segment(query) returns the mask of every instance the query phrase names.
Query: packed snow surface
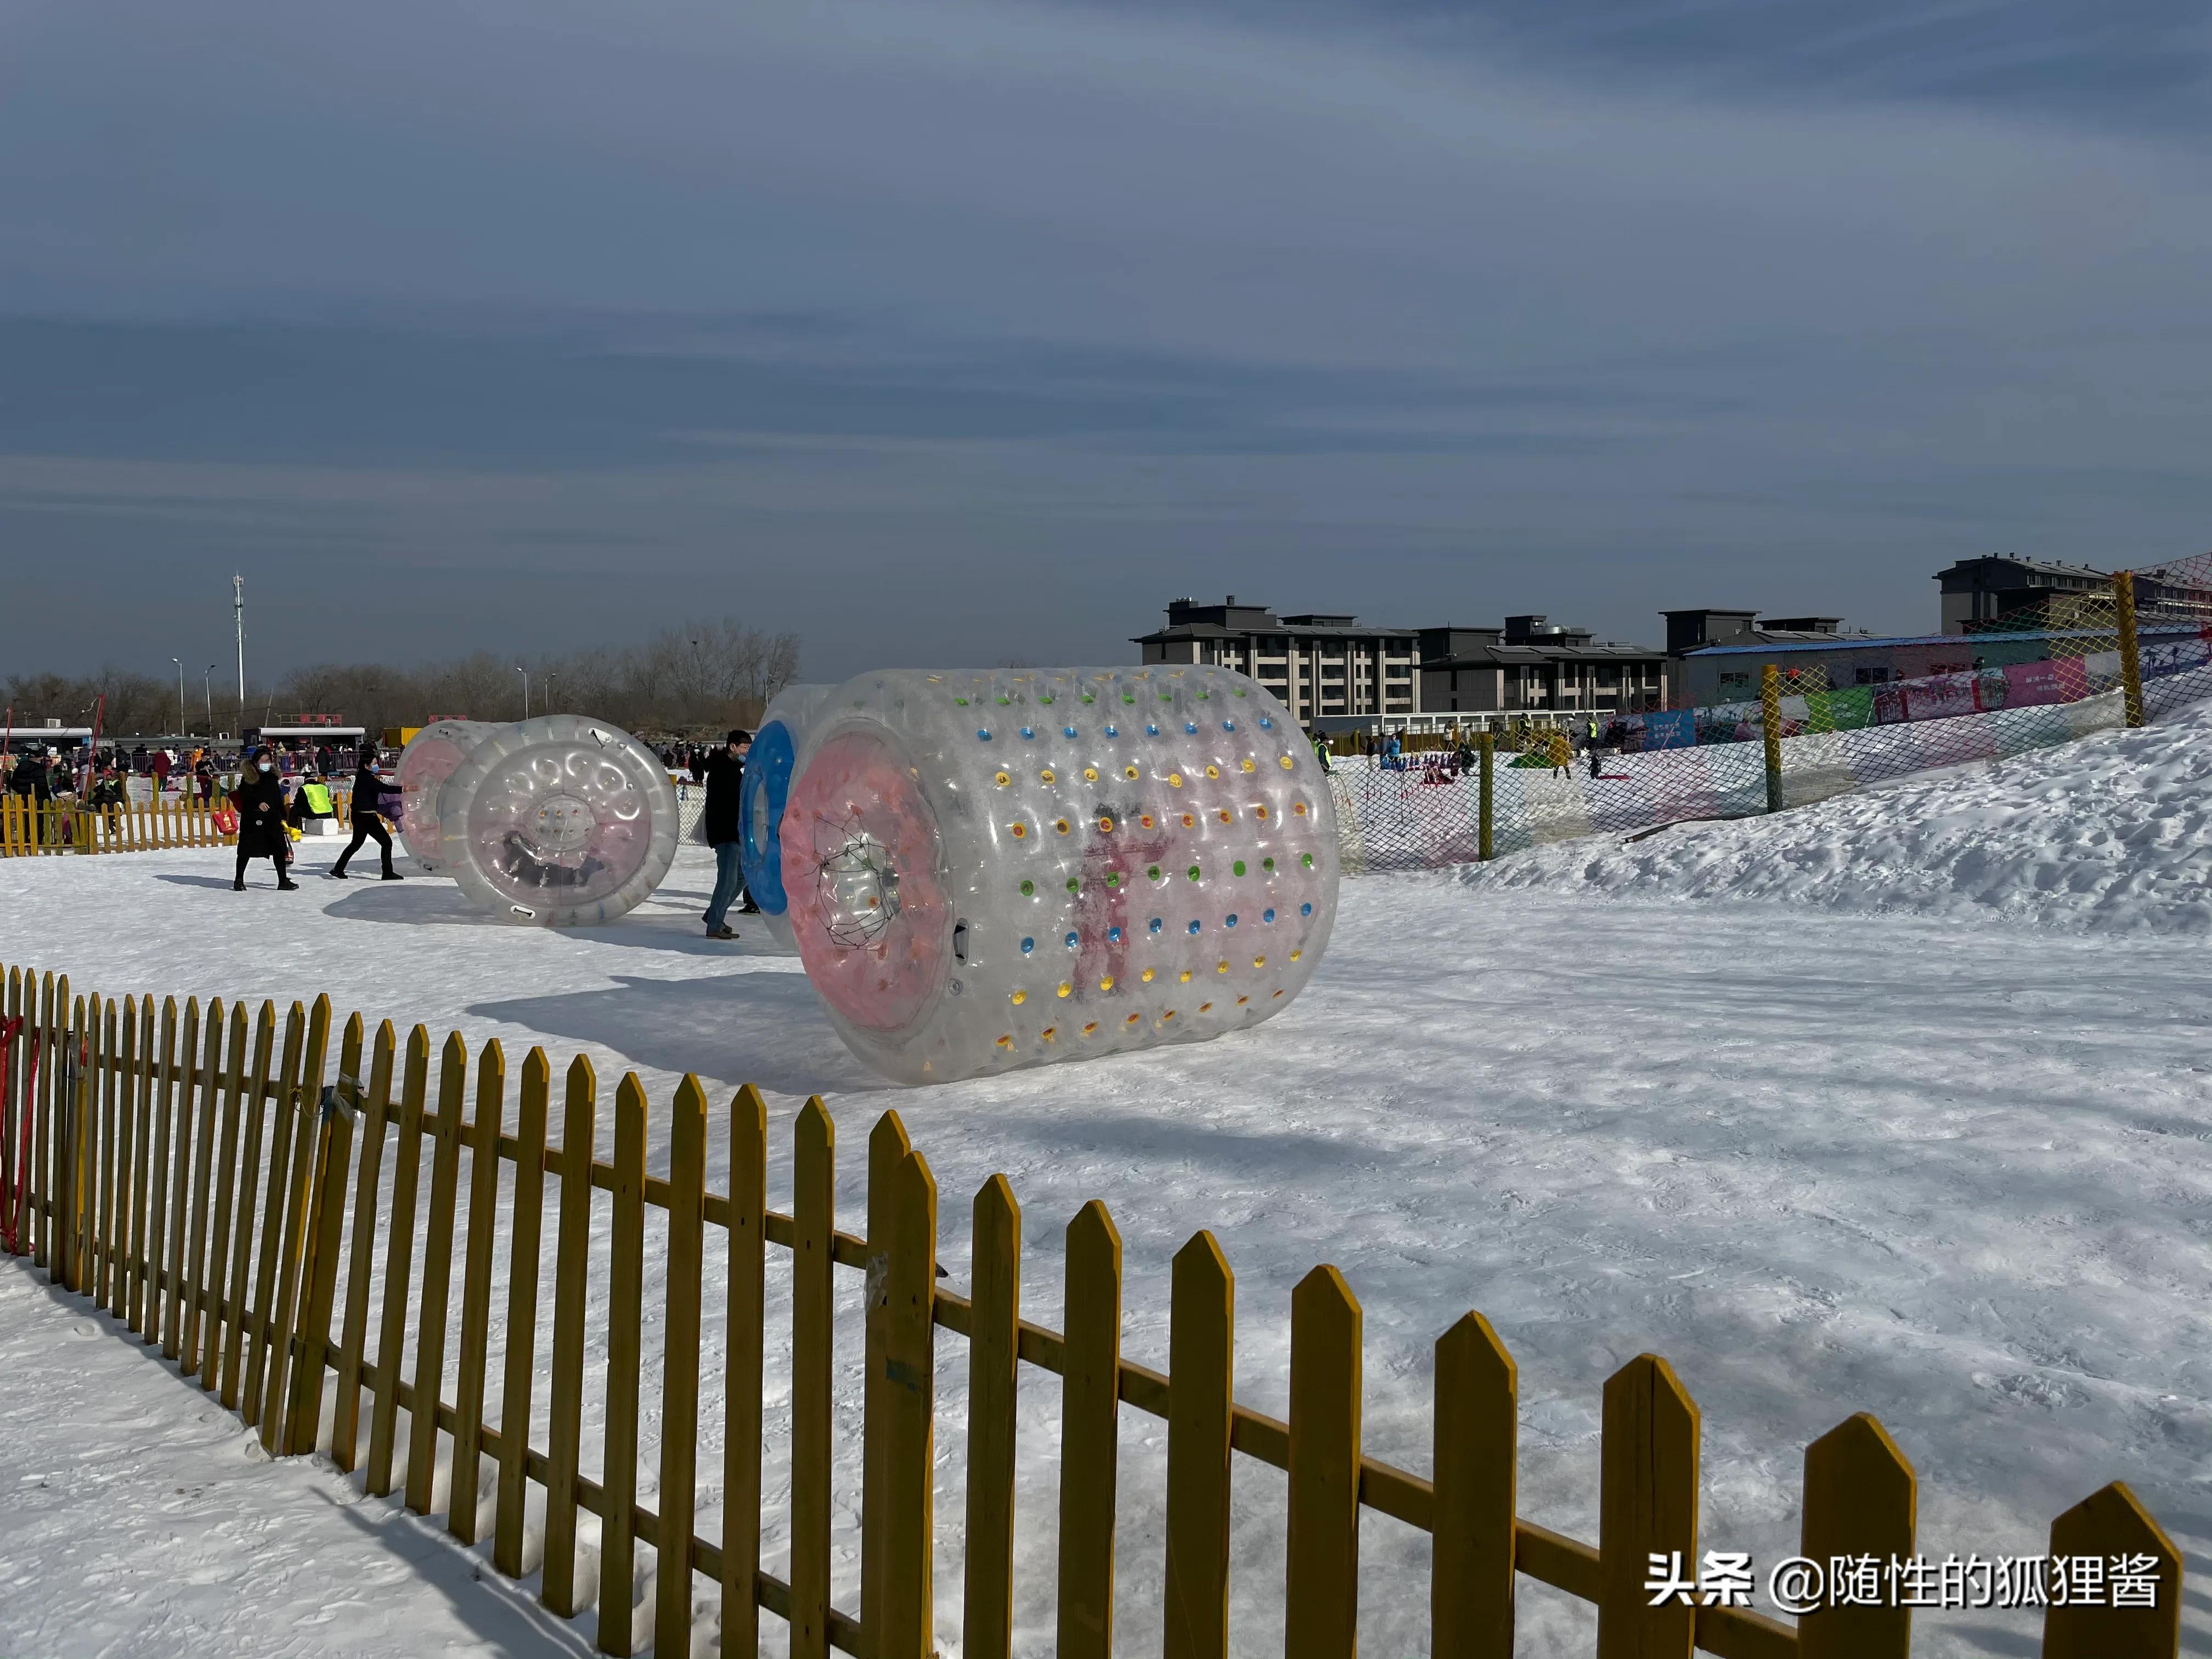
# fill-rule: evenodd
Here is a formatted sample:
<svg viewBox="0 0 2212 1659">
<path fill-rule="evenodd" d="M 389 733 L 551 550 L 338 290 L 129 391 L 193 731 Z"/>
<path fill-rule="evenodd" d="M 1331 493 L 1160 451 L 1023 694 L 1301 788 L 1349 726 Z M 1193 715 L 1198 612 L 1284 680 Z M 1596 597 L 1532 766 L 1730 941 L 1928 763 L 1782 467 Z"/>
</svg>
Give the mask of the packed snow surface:
<svg viewBox="0 0 2212 1659">
<path fill-rule="evenodd" d="M 1752 898 L 1844 912 L 1997 918 L 2071 930 L 2197 934 L 2212 929 L 2212 702 L 2144 730 L 2106 732 L 2011 760 L 1955 768 L 1836 798 L 1773 818 L 1678 825 L 1636 840 L 1601 836 L 1559 843 L 1465 872 L 1474 887 L 1676 899 Z"/>
<path fill-rule="evenodd" d="M 510 929 L 478 918 L 447 883 L 422 880 L 230 891 L 228 854 L 188 852 L 0 864 L 0 958 L 71 973 L 77 988 L 305 998 L 506 1045 L 511 1078 L 528 1047 L 592 1054 L 601 1075 L 600 1157 L 611 1152 L 612 1081 L 635 1068 L 654 1101 L 653 1158 L 665 1158 L 665 1102 L 683 1070 L 700 1073 L 719 1109 L 747 1079 L 769 1091 L 775 1204 L 788 1204 L 792 1117 L 815 1089 L 839 1119 L 842 1224 L 862 1228 L 866 1130 L 893 1104 L 940 1182 L 942 1260 L 964 1291 L 969 1198 L 1002 1170 L 1024 1203 L 1025 1312 L 1059 1326 L 1063 1228 L 1086 1199 L 1107 1202 L 1125 1240 L 1125 1352 L 1166 1366 L 1170 1256 L 1196 1229 L 1212 1228 L 1237 1273 L 1237 1395 L 1263 1411 L 1286 1409 L 1290 1291 L 1314 1263 L 1335 1263 L 1365 1305 L 1364 1431 L 1370 1453 L 1426 1471 L 1432 1340 L 1467 1308 L 1488 1314 L 1520 1364 L 1522 1514 L 1595 1541 L 1601 1386 L 1638 1352 L 1665 1354 L 1704 1412 L 1703 1548 L 1795 1553 L 1803 1446 L 1855 1410 L 1876 1413 L 1918 1469 L 1923 1551 L 2022 1554 L 2045 1548 L 2050 1519 L 2112 1478 L 2127 1479 L 2203 1573 L 2212 1519 L 2212 996 L 2192 910 L 2180 868 L 2202 836 L 2191 726 L 2177 725 L 1737 826 L 1677 830 L 1626 852 L 1560 848 L 1503 862 L 1473 884 L 1450 873 L 1347 881 L 1334 943 L 1311 988 L 1284 1016 L 1217 1042 L 936 1088 L 887 1091 L 844 1053 L 797 968 L 751 927 L 734 947 L 698 937 L 711 866 L 687 848 L 663 894 L 623 926 L 580 933 Z M 132 1562 L 161 1555 L 182 1524 L 123 1490 L 133 1457 L 162 1491 L 230 1475 L 241 1451 L 198 1391 L 119 1339 L 75 1340 L 72 1311 L 26 1314 L 12 1268 L 3 1311 L 11 1398 L 58 1430 L 0 1442 L 0 1479 L 18 1490 L 57 1465 L 70 1436 L 117 1447 L 115 1480 L 41 1492 L 52 1541 L 13 1547 L 0 1650 L 47 1650 L 94 1543 Z M 343 1600 L 367 1572 L 388 1586 L 423 1530 L 304 1462 L 228 1481 L 222 1504 L 287 1540 L 286 1605 Z M 1024 1370 L 1016 1618 L 1022 1653 L 1052 1650 L 1057 1382 Z M 1119 1490 L 1117 1645 L 1158 1648 L 1164 1425 L 1126 1412 Z M 1237 1460 L 1231 1638 L 1240 1654 L 1281 1650 L 1282 1477 Z M 1363 1526 L 1363 1642 L 1376 1654 L 1425 1650 L 1425 1540 L 1373 1515 Z M 945 1336 L 939 1363 L 938 1626 L 943 1651 L 958 1653 L 965 1345 Z M 851 1609 L 857 1583 L 857 1275 L 841 1274 L 836 1594 Z M 788 1308 L 781 1252 L 771 1256 L 767 1565 L 785 1571 Z M 2032 1613 L 1918 1613 L 1917 1655 L 2033 1653 Z M 1595 1622 L 1587 1607 L 1522 1579 L 1521 1652 L 1584 1658 Z M 2052 882 L 1967 878 L 1977 834 L 2001 869 L 2059 871 Z M 590 1618 L 546 1640 L 506 1624 L 483 1647 L 556 1652 Z M 289 1652 L 348 1651 L 349 1630 L 303 1626 Z M 596 1462 L 602 1409 L 596 1370 L 586 1392 L 586 1459 Z M 264 1618 L 257 1583 L 238 1568 L 240 1620 Z M 2190 1604 L 2193 1651 L 2210 1651 L 2202 1597 Z M 303 1529 L 321 1501 L 343 1545 Z M 639 1639 L 650 1631 L 650 1572 L 637 1585 Z M 1764 902 L 1623 903 L 1635 894 Z M 647 1422 L 645 1490 L 657 1463 L 657 1424 Z M 712 1638 L 704 1585 L 694 1650 Z M 161 1604 L 133 1566 L 147 1621 Z M 724 1179 L 719 1116 L 709 1179 Z"/>
</svg>

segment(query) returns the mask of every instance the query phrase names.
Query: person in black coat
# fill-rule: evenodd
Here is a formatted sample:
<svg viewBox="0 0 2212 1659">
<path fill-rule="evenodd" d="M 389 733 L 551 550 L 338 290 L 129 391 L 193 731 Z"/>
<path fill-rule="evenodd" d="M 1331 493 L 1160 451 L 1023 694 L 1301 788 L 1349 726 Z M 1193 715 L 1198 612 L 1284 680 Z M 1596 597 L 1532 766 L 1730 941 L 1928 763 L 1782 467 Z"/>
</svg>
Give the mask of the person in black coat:
<svg viewBox="0 0 2212 1659">
<path fill-rule="evenodd" d="M 709 939 L 732 939 L 738 936 L 726 923 L 727 910 L 742 889 L 740 827 L 744 759 L 750 747 L 750 733 L 735 729 L 728 733 L 725 747 L 707 758 L 703 769 L 707 794 L 702 817 L 703 835 L 716 854 L 717 878 L 712 898 L 703 918 Z"/>
<path fill-rule="evenodd" d="M 268 857 L 275 866 L 282 891 L 297 889 L 288 872 L 289 846 L 286 825 L 287 805 L 282 783 L 276 773 L 271 751 L 264 747 L 254 751 L 249 769 L 230 798 L 239 816 L 234 890 L 245 890 L 245 872 L 250 859 Z"/>
<path fill-rule="evenodd" d="M 392 866 L 392 842 L 377 805 L 386 786 L 374 770 L 379 757 L 374 745 L 364 744 L 359 751 L 351 799 L 352 838 L 329 873 L 336 878 L 346 879 L 346 866 L 352 856 L 362 848 L 365 840 L 373 838 L 380 847 L 383 880 L 403 879 Z"/>
</svg>

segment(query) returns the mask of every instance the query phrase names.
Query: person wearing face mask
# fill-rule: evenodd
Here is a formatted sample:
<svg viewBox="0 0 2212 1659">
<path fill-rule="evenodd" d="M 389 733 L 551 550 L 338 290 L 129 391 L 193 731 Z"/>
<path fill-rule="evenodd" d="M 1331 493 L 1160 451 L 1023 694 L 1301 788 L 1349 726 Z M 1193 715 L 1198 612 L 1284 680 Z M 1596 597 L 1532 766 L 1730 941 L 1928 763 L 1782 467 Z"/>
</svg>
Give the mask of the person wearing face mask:
<svg viewBox="0 0 2212 1659">
<path fill-rule="evenodd" d="M 272 751 L 264 747 L 253 751 L 251 766 L 230 798 L 239 817 L 234 890 L 245 890 L 245 873 L 249 860 L 267 856 L 275 866 L 281 891 L 297 889 L 288 872 L 289 840 L 286 827 L 286 803 L 283 785 L 275 770 Z"/>
</svg>

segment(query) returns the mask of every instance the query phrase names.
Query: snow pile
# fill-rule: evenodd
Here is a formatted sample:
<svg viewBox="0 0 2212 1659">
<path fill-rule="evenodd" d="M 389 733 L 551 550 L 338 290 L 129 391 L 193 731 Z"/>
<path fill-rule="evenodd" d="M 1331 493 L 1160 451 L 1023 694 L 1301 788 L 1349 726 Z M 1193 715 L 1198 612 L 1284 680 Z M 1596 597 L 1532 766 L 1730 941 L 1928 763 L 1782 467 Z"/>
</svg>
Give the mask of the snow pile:
<svg viewBox="0 0 2212 1659">
<path fill-rule="evenodd" d="M 1637 841 L 1559 844 L 1464 871 L 1469 886 L 1649 898 L 1770 900 L 1848 912 L 1992 917 L 2059 927 L 2143 933 L 2197 933 L 2212 927 L 2212 703 L 2203 702 L 2148 730 L 2105 733 L 2015 759 L 1949 769 L 1762 819 L 1675 826 Z"/>
</svg>

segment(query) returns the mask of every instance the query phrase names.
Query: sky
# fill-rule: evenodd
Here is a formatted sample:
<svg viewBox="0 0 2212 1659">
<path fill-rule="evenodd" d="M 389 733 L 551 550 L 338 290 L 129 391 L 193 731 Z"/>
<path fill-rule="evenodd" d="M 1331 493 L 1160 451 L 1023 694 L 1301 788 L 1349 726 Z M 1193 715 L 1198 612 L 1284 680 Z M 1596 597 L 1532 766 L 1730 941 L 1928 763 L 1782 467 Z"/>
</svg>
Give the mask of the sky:
<svg viewBox="0 0 2212 1659">
<path fill-rule="evenodd" d="M 875 667 L 1127 662 L 1171 598 L 1222 596 L 1411 628 L 1534 611 L 1652 643 L 1661 608 L 1712 605 L 1838 615 L 1875 631 L 1934 631 L 1936 570 L 1957 557 L 2007 550 L 2115 568 L 2212 548 L 2212 23 L 2179 1 L 1411 0 L 1089 5 L 1062 0 L 718 3 L 514 0 L 314 9 L 242 0 L 0 0 L 0 673 L 229 657 L 231 574 L 245 574 L 253 673 L 311 662 L 560 653 L 726 614 L 800 635 L 804 677 L 832 680 Z"/>
</svg>

